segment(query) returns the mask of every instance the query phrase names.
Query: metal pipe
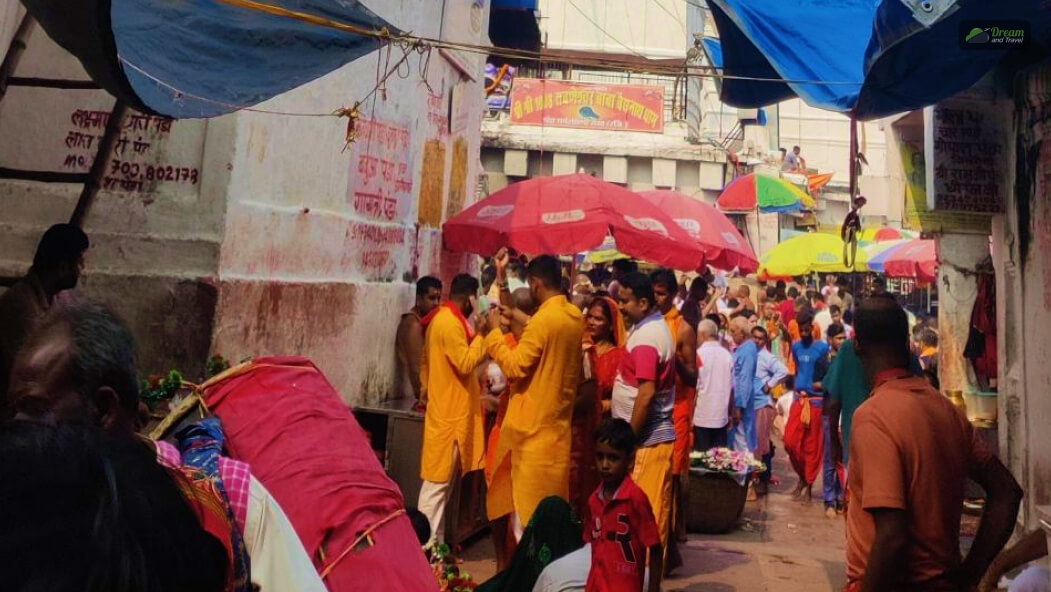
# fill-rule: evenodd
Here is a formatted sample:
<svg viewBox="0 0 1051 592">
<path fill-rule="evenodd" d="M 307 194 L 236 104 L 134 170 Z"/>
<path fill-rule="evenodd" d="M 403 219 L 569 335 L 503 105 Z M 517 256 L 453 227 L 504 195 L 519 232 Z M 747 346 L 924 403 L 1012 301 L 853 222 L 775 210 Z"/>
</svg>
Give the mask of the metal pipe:
<svg viewBox="0 0 1051 592">
<path fill-rule="evenodd" d="M 35 27 L 36 21 L 28 11 L 27 11 L 18 27 L 6 53 L 2 63 L 0 63 L 0 101 L 2 101 L 7 91 L 9 79 L 14 72 L 27 46 L 28 39 Z"/>
<path fill-rule="evenodd" d="M 69 223 L 81 227 L 94 199 L 101 187 L 109 156 L 120 137 L 123 129 L 123 121 L 128 108 L 124 102 L 118 99 L 115 103 L 106 126 L 105 132 L 83 187 L 74 211 Z"/>
</svg>

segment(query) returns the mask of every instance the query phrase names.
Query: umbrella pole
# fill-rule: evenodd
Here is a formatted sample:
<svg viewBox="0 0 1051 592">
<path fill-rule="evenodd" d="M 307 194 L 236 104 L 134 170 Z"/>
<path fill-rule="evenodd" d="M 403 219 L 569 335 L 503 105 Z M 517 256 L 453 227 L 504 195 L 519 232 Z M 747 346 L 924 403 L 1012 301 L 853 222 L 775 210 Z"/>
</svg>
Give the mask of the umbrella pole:
<svg viewBox="0 0 1051 592">
<path fill-rule="evenodd" d="M 757 231 L 757 239 L 756 243 L 757 251 L 761 254 L 762 250 L 761 247 L 762 235 L 761 237 L 762 228 L 760 218 L 760 212 L 757 199 L 756 213 Z"/>
</svg>

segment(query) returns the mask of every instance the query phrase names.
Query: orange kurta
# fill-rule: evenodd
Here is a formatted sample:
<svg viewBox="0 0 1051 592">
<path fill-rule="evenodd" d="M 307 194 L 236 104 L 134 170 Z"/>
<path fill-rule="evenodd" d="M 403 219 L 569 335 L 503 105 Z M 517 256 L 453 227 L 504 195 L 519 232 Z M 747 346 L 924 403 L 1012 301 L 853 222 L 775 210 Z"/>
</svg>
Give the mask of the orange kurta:
<svg viewBox="0 0 1051 592">
<path fill-rule="evenodd" d="M 676 475 L 685 474 L 689 468 L 689 455 L 692 449 L 693 441 L 693 415 L 697 397 L 696 385 L 690 385 L 685 383 L 676 372 L 675 394 L 673 412 L 673 420 L 676 436 L 672 460 L 672 473 Z M 676 342 L 676 352 L 678 352 L 678 337 L 681 324 L 685 322 L 680 313 L 677 309 L 673 308 L 665 315 L 665 320 Z"/>
<path fill-rule="evenodd" d="M 517 511 L 522 525 L 527 524 L 540 501 L 553 494 L 568 499 L 568 489 L 572 414 L 582 366 L 581 349 L 584 328 L 582 312 L 563 296 L 555 296 L 544 302 L 529 322 L 517 346 L 510 349 L 499 330 L 492 331 L 485 337 L 485 347 L 513 385 L 494 458 L 497 467 L 491 482 L 495 490 L 510 490 L 512 496 L 497 499 L 490 495 L 488 506 L 490 520 Z"/>
<path fill-rule="evenodd" d="M 484 432 L 479 383 L 474 372 L 485 357 L 483 339 L 478 335 L 469 341 L 464 321 L 450 305 L 443 305 L 430 321 L 426 329 L 423 359 L 421 366 L 421 383 L 427 394 L 421 468 L 421 478 L 426 481 L 442 483 L 448 482 L 452 475 L 453 445 L 458 447 L 462 473 L 483 468 L 484 459 Z"/>
</svg>

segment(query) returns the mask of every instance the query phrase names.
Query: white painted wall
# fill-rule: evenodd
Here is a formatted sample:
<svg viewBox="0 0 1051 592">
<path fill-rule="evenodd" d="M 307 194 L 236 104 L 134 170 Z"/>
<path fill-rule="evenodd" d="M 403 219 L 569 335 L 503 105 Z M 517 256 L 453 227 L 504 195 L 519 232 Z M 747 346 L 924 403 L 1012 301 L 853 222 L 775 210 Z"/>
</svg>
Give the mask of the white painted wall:
<svg viewBox="0 0 1051 592">
<path fill-rule="evenodd" d="M 1051 205 L 1048 198 L 1051 188 L 1051 148 L 1046 139 L 1051 128 L 1047 108 L 1051 94 L 1051 68 L 1046 65 L 1019 76 L 1015 98 L 1022 112 L 1016 114 L 1014 135 L 1029 138 L 1023 143 L 1027 149 L 1033 148 L 1031 165 L 1036 168 L 1030 178 L 1034 186 L 1029 194 L 1013 194 L 1007 201 L 1007 212 L 1002 223 L 994 224 L 994 259 L 997 264 L 997 288 L 999 384 L 999 430 L 1001 455 L 1026 492 L 1020 519 L 1028 529 L 1040 528 L 1034 508 L 1051 504 L 1051 400 L 1047 393 L 1051 390 L 1051 337 L 1047 329 L 1051 324 Z M 1007 187 L 1015 187 L 1015 169 L 1008 169 Z M 1008 142 L 1012 162 L 1026 155 L 1015 154 L 1015 142 Z M 1028 230 L 1028 240 L 1023 244 L 1022 229 Z M 1022 202 L 1029 215 L 1023 216 Z"/>
<path fill-rule="evenodd" d="M 643 2 L 636 0 L 541 0 L 539 4 L 542 39 L 549 48 L 594 51 L 625 54 L 638 53 L 652 58 L 685 56 L 687 32 L 686 24 L 687 18 L 686 3 L 682 0 L 650 0 Z"/>
<path fill-rule="evenodd" d="M 386 398 L 394 382 L 393 336 L 399 315 L 411 305 L 412 278 L 427 273 L 450 277 L 464 260 L 441 256 L 439 224 L 474 200 L 479 166 L 479 129 L 483 106 L 481 55 L 452 56 L 479 79 L 464 79 L 451 60 L 435 51 L 428 57 L 413 55 L 362 108 L 361 137 L 344 151 L 347 118 L 301 117 L 244 111 L 214 119 L 175 121 L 167 133 L 157 121 L 141 132 L 151 149 L 124 159 L 141 168 L 157 164 L 196 171 L 196 179 L 148 183 L 131 191 L 119 186 L 100 194 L 85 225 L 93 243 L 83 290 L 110 302 L 130 318 L 141 345 L 154 352 L 144 360 L 146 372 L 166 371 L 169 365 L 202 363 L 209 349 L 235 360 L 261 354 L 305 355 L 315 360 L 351 404 Z M 0 166 L 62 170 L 69 155 L 87 157 L 68 170 L 87 171 L 93 149 L 67 145 L 70 131 L 101 135 L 101 128 L 82 129 L 77 109 L 108 111 L 114 100 L 102 91 L 47 91 L 12 88 L 0 108 Z M 0 273 L 21 273 L 27 267 L 39 236 L 51 223 L 68 220 L 80 188 L 76 186 L 0 180 Z M 322 78 L 258 106 L 261 111 L 327 114 L 365 97 L 377 84 L 377 68 L 393 67 L 403 54 L 377 51 Z M 369 2 L 370 6 L 397 27 L 428 37 L 487 43 L 488 2 L 480 13 L 474 0 Z M 77 61 L 49 41 L 38 28 L 18 75 L 85 78 Z M 196 338 L 175 361 L 153 346 L 158 327 L 170 332 L 193 331 Z M 425 183 L 435 188 L 438 216 L 422 222 L 418 201 Z M 16 0 L 0 0 L 0 34 L 9 29 Z M 177 287 L 187 282 L 212 295 L 201 300 L 180 298 Z M 371 118 L 401 133 L 364 138 Z M 121 289 L 131 277 L 151 288 L 154 297 Z M 459 200 L 449 198 L 454 167 L 461 178 Z M 379 202 L 354 198 L 360 192 L 379 194 Z M 430 140 L 436 158 L 424 159 L 424 146 Z M 376 166 L 367 182 L 362 164 Z M 130 129 L 129 143 L 139 140 L 139 130 Z"/>
</svg>

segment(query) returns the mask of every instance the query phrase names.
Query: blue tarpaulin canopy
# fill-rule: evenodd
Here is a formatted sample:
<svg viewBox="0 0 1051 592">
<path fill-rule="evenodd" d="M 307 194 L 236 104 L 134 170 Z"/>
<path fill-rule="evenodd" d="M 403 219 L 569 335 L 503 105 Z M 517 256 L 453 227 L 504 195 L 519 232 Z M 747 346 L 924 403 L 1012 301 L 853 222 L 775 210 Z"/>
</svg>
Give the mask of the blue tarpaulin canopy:
<svg viewBox="0 0 1051 592">
<path fill-rule="evenodd" d="M 704 43 L 707 55 L 720 54 L 725 78 L 721 86 L 721 99 L 728 104 L 744 108 L 760 107 L 798 96 L 811 106 L 852 114 L 861 119 L 871 119 L 920 108 L 969 88 L 1002 60 L 1009 50 L 962 48 L 959 40 L 961 23 L 973 20 L 984 21 L 1022 20 L 1031 24 L 1030 47 L 1045 36 L 1049 13 L 1037 9 L 1037 0 L 945 0 L 937 3 L 912 0 L 787 0 L 780 2 L 756 2 L 752 0 L 708 0 L 720 37 L 717 51 L 707 39 Z"/>
<path fill-rule="evenodd" d="M 702 46 L 706 55 L 710 63 L 715 69 L 723 69 L 723 60 L 721 43 L 717 38 L 705 36 L 702 40 Z"/>
<path fill-rule="evenodd" d="M 95 81 L 117 97 L 137 109 L 178 118 L 213 117 L 266 100 L 322 76 L 379 47 L 375 39 L 214 0 L 22 0 L 52 38 L 78 58 Z M 394 28 L 356 0 L 268 0 L 270 5 L 368 29 Z"/>
</svg>

